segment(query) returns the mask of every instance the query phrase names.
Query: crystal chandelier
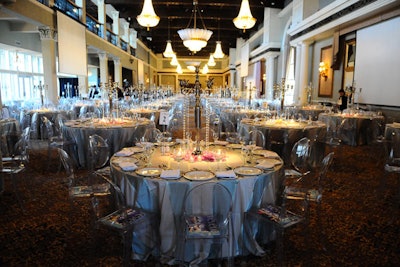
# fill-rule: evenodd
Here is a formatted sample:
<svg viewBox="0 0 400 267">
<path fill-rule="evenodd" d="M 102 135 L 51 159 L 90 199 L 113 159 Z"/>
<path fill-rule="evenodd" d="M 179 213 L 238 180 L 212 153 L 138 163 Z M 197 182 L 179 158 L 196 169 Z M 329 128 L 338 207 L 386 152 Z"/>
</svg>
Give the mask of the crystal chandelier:
<svg viewBox="0 0 400 267">
<path fill-rule="evenodd" d="M 216 62 L 215 62 L 213 54 L 210 54 L 210 55 L 207 65 L 211 67 L 215 66 L 216 64 Z"/>
<path fill-rule="evenodd" d="M 223 54 L 220 38 L 220 19 L 218 19 L 218 41 L 216 41 L 216 48 L 214 54 L 213 53 L 214 58 L 219 59 L 223 58 L 224 56 L 224 52 Z"/>
<path fill-rule="evenodd" d="M 222 58 L 224 57 L 224 53 L 223 53 L 221 45 L 221 41 L 217 41 L 216 44 L 216 48 L 214 54 L 213 53 L 214 58 Z"/>
<path fill-rule="evenodd" d="M 176 71 L 178 74 L 182 74 L 183 72 L 182 68 L 180 64 L 178 64 L 177 67 Z"/>
<path fill-rule="evenodd" d="M 176 54 L 174 54 L 171 60 L 170 64 L 173 66 L 178 66 L 179 63 L 177 59 Z"/>
<path fill-rule="evenodd" d="M 172 58 L 174 55 L 175 54 L 172 48 L 171 41 L 172 40 L 167 40 L 167 44 L 164 52 L 163 53 L 164 57 L 168 58 Z"/>
<path fill-rule="evenodd" d="M 170 39 L 170 28 L 169 19 L 168 22 L 168 38 L 166 47 L 164 52 L 163 53 L 164 57 L 168 58 L 172 58 L 174 54 L 174 52 L 172 48 L 172 43 Z"/>
<path fill-rule="evenodd" d="M 255 24 L 256 23 L 256 19 L 252 16 L 249 5 L 249 1 L 247 0 L 242 0 L 242 1 L 239 13 L 237 17 L 233 19 L 233 22 L 236 27 L 240 29 L 243 29 L 243 32 L 245 32 L 247 28 L 248 29 L 252 28 Z"/>
<path fill-rule="evenodd" d="M 137 16 L 137 20 L 140 25 L 147 28 L 148 31 L 149 29 L 149 27 L 154 27 L 159 24 L 160 17 L 156 15 L 153 7 L 152 0 L 144 0 L 144 3 L 143 8 L 141 14 Z"/>
<path fill-rule="evenodd" d="M 213 32 L 209 30 L 207 30 L 201 17 L 197 1 L 193 1 L 194 8 L 193 9 L 192 16 L 194 16 L 194 27 L 192 28 L 188 28 L 191 22 L 192 18 L 191 16 L 191 18 L 188 25 L 186 29 L 179 30 L 178 33 L 180 37 L 183 41 L 184 46 L 194 53 L 198 52 L 199 51 L 207 45 L 207 43 L 211 36 Z M 200 29 L 196 27 L 196 15 L 198 11 L 204 29 Z"/>
<path fill-rule="evenodd" d="M 208 66 L 206 63 L 202 69 L 202 74 L 207 74 L 209 70 L 208 67 Z"/>
</svg>

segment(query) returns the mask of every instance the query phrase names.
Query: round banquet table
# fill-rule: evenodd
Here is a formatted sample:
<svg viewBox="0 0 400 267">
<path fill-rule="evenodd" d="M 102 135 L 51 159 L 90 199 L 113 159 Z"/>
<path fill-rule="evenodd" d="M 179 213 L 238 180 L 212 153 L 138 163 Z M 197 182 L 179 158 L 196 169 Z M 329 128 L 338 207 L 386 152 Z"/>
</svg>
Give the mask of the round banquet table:
<svg viewBox="0 0 400 267">
<path fill-rule="evenodd" d="M 349 145 L 353 146 L 362 145 L 370 143 L 374 139 L 372 135 L 373 133 L 372 125 L 374 120 L 378 120 L 380 123 L 384 123 L 385 119 L 384 116 L 379 116 L 374 113 L 342 113 L 321 113 L 319 116 L 319 121 L 321 121 L 328 125 L 334 129 L 338 129 L 341 124 L 343 124 L 343 129 L 341 132 L 341 138 L 343 143 Z"/>
<path fill-rule="evenodd" d="M 136 120 L 119 120 L 109 121 L 102 119 L 84 119 L 70 120 L 65 123 L 62 129 L 63 135 L 67 140 L 73 140 L 76 145 L 76 149 L 70 152 L 76 163 L 81 167 L 87 167 L 89 159 L 88 158 L 89 136 L 96 134 L 106 139 L 110 150 L 110 157 L 117 151 L 127 146 L 134 144 L 136 136 L 139 139 L 144 133 L 149 126 L 154 126 L 153 122 L 144 118 Z"/>
<path fill-rule="evenodd" d="M 299 108 L 298 113 L 302 115 L 304 119 L 307 119 L 312 118 L 310 119 L 314 121 L 318 120 L 320 112 L 321 113 L 329 112 L 330 109 L 328 107 L 321 105 L 306 105 L 308 106 L 303 106 Z"/>
<path fill-rule="evenodd" d="M 67 117 L 67 112 L 63 110 L 55 110 L 43 108 L 44 109 L 31 110 L 27 111 L 25 115 L 23 116 L 27 116 L 30 120 L 30 124 L 26 125 L 22 125 L 23 128 L 30 126 L 30 131 L 31 133 L 30 138 L 33 139 L 39 139 L 44 140 L 48 138 L 46 128 L 43 121 L 43 117 L 45 117 L 53 123 L 53 126 L 55 126 L 57 119 L 58 114 L 62 114 Z M 53 129 L 56 133 L 57 132 L 55 128 Z"/>
<path fill-rule="evenodd" d="M 183 177 L 184 173 L 191 170 L 221 170 L 227 167 L 234 168 L 243 165 L 240 149 L 228 149 L 224 147 L 219 148 L 226 151 L 226 160 L 220 163 L 203 161 L 190 162 L 186 161 L 176 162 L 169 153 L 163 155 L 158 147 L 152 157 L 151 166 L 163 169 L 181 170 L 180 174 L 174 179 L 142 176 L 136 173 L 144 166 L 140 159 L 141 153 L 122 157 L 115 154 L 110 161 L 113 178 L 123 191 L 129 205 L 135 204 L 141 208 L 160 214 L 160 252 L 164 263 L 174 264 L 176 259 L 175 251 L 176 247 L 176 232 L 181 230 L 176 228 L 182 215 L 183 200 L 186 192 L 202 181 L 189 180 Z M 234 255 L 245 255 L 249 253 L 257 255 L 263 254 L 254 238 L 244 233 L 243 226 L 244 212 L 251 208 L 258 207 L 262 203 L 274 203 L 279 189 L 282 184 L 283 175 L 282 161 L 276 153 L 277 158 L 267 160 L 275 160 L 275 165 L 271 169 L 262 171 L 258 175 L 248 176 L 237 176 L 237 178 L 221 179 L 215 177 L 208 181 L 224 184 L 230 191 L 233 197 L 233 208 L 232 217 L 233 225 Z M 206 244 L 200 244 L 198 239 L 195 243 L 186 242 L 185 261 L 197 262 L 213 256 L 208 254 L 209 248 Z M 144 258 L 151 253 L 149 241 L 145 237 L 133 236 L 134 259 Z M 139 168 L 135 171 L 129 171 L 121 169 L 121 163 L 131 162 Z M 228 246 L 225 242 L 222 250 L 223 258 L 227 256 Z M 272 228 L 263 229 L 271 234 Z"/>
<path fill-rule="evenodd" d="M 251 120 L 242 120 L 241 123 L 244 135 L 247 136 L 251 130 L 255 128 L 263 133 L 265 137 L 265 148 L 276 151 L 282 158 L 287 166 L 290 165 L 290 156 L 293 145 L 299 140 L 304 137 L 308 137 L 311 141 L 317 141 L 313 144 L 316 148 L 314 161 L 316 165 L 323 158 L 325 149 L 324 147 L 323 140 L 326 134 L 326 124 L 316 121 L 300 121 L 277 119 L 272 119 L 270 120 L 263 120 L 259 121 Z"/>
</svg>

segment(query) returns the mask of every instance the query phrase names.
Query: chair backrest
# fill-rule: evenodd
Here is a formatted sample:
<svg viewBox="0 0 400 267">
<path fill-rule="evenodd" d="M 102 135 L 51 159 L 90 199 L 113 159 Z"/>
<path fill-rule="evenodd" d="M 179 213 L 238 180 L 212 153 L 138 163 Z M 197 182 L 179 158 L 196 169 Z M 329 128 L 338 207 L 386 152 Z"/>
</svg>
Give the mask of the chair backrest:
<svg viewBox="0 0 400 267">
<path fill-rule="evenodd" d="M 75 169 L 74 164 L 72 160 L 66 151 L 60 148 L 58 148 L 59 156 L 67 175 L 67 177 L 70 181 L 69 180 L 70 184 L 72 183 L 75 177 Z"/>
<path fill-rule="evenodd" d="M 320 187 L 322 187 L 327 174 L 327 172 L 331 165 L 333 161 L 334 157 L 334 152 L 332 152 L 325 156 L 321 163 L 321 165 L 319 169 L 318 182 Z"/>
<path fill-rule="evenodd" d="M 231 211 L 232 207 L 232 195 L 226 186 L 220 183 L 212 182 L 207 182 L 196 185 L 187 192 L 184 199 L 183 210 L 183 215 L 212 215 L 217 218 L 218 223 L 224 223 L 227 219 Z"/>
<path fill-rule="evenodd" d="M 95 195 L 92 196 L 92 205 L 94 213 L 97 219 L 99 219 L 112 213 L 118 210 L 126 213 L 126 199 L 119 186 L 114 183 L 110 178 L 105 176 L 99 175 L 99 177 L 102 181 L 100 182 L 110 185 L 108 186 L 110 194 L 106 198 L 103 196 L 99 198 Z"/>
<path fill-rule="evenodd" d="M 100 136 L 96 134 L 89 136 L 90 164 L 90 165 L 91 170 L 95 170 L 104 167 L 107 163 L 109 159 L 110 155 L 110 149 L 107 143 L 107 140 Z"/>
<path fill-rule="evenodd" d="M 400 135 L 395 132 L 392 132 L 392 133 L 388 138 L 385 143 L 386 147 L 386 164 L 385 168 L 390 167 L 394 167 L 395 170 L 400 169 Z"/>
<path fill-rule="evenodd" d="M 42 118 L 43 124 L 44 124 L 47 135 L 47 139 L 48 137 L 49 139 L 55 136 L 56 136 L 56 134 L 54 130 L 54 125 L 47 117 L 43 116 Z"/>
<path fill-rule="evenodd" d="M 265 145 L 265 136 L 263 132 L 257 129 L 252 129 L 249 133 L 249 141 L 255 142 L 255 145 L 259 147 L 266 148 Z"/>
<path fill-rule="evenodd" d="M 293 145 L 290 158 L 292 166 L 298 171 L 304 175 L 305 174 L 309 173 L 311 170 L 310 158 L 311 152 L 311 142 L 309 138 L 305 137 L 299 140 Z"/>
<path fill-rule="evenodd" d="M 141 139 L 144 139 L 138 141 L 153 142 L 157 142 L 158 138 L 160 138 L 160 135 L 162 135 L 162 132 L 158 129 L 154 127 L 148 127 L 145 131 Z"/>
</svg>

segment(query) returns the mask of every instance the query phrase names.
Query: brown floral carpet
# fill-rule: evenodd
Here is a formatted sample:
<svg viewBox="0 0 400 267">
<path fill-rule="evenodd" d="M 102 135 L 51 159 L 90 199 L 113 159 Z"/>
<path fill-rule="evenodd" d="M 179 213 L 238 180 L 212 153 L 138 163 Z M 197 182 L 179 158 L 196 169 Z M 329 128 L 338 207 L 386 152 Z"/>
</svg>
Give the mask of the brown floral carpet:
<svg viewBox="0 0 400 267">
<path fill-rule="evenodd" d="M 321 224 L 324 231 L 322 240 L 318 237 L 315 217 L 316 213 L 311 213 L 309 235 L 305 237 L 301 228 L 295 228 L 285 233 L 285 261 L 287 266 L 400 266 L 400 230 L 398 190 L 398 176 L 384 174 L 382 163 L 382 156 L 375 146 L 363 146 L 355 147 L 343 146 L 337 153 L 328 174 L 330 183 L 324 194 L 321 209 Z M 26 213 L 22 213 L 17 201 L 9 178 L 5 176 L 5 189 L 0 198 L 0 266 L 121 266 L 122 245 L 118 236 L 106 231 L 100 233 L 92 230 L 90 216 L 90 203 L 82 203 L 72 209 L 67 196 L 67 186 L 64 179 L 64 171 L 57 173 L 58 163 L 55 157 L 48 163 L 46 151 L 31 151 L 31 160 L 27 171 L 18 181 L 18 192 L 23 202 Z M 276 266 L 275 245 L 266 245 L 270 253 L 262 257 L 252 256 L 235 258 L 235 266 Z M 154 260 L 150 259 L 147 263 L 132 262 L 132 266 L 155 266 Z"/>
</svg>

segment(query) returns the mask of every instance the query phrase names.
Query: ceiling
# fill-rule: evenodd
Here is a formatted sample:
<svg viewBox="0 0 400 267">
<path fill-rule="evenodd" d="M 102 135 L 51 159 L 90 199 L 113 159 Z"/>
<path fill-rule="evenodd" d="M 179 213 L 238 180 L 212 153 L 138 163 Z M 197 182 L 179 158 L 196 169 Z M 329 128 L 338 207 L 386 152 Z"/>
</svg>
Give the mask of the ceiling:
<svg viewBox="0 0 400 267">
<path fill-rule="evenodd" d="M 218 40 L 222 41 L 222 48 L 224 53 L 227 54 L 230 47 L 236 47 L 236 39 L 240 37 L 247 39 L 251 33 L 257 30 L 263 21 L 264 7 L 283 8 L 284 4 L 288 0 L 249 0 L 252 15 L 257 19 L 256 25 L 245 32 L 235 27 L 232 20 L 238 15 L 240 8 L 241 0 L 198 0 L 198 6 L 201 13 L 201 18 L 197 15 L 197 28 L 202 28 L 201 19 L 203 20 L 205 27 L 213 32 L 207 46 L 195 54 L 189 51 L 184 45 L 177 32 L 181 29 L 193 27 L 193 21 L 188 25 L 191 19 L 193 8 L 193 0 L 168 1 L 164 0 L 154 0 L 152 1 L 155 12 L 160 18 L 159 24 L 149 30 L 139 25 L 136 18 L 141 12 L 144 0 L 105 0 L 105 4 L 111 4 L 115 9 L 119 11 L 119 17 L 124 19 L 130 23 L 130 27 L 135 29 L 138 33 L 138 38 L 148 46 L 154 53 L 161 53 L 165 50 L 166 42 L 169 38 L 172 42 L 172 46 L 178 57 L 185 57 L 189 56 L 202 57 L 207 57 L 215 51 L 215 45 Z M 89 14 L 97 16 L 97 6 L 86 7 Z"/>
</svg>

